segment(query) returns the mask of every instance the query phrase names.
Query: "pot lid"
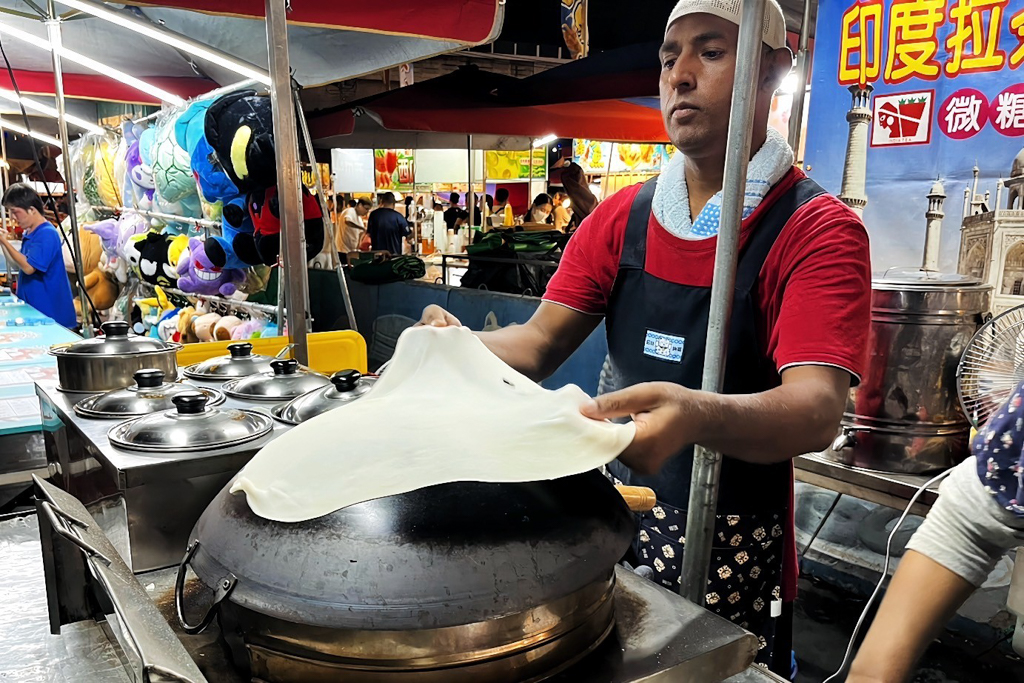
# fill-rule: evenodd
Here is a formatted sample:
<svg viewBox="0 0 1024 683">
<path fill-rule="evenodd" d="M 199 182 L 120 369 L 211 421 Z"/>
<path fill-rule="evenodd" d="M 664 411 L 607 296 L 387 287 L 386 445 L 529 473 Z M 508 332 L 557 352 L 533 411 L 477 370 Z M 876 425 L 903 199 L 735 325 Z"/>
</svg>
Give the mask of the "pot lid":
<svg viewBox="0 0 1024 683">
<path fill-rule="evenodd" d="M 244 377 L 253 374 L 271 372 L 271 364 L 274 358 L 269 356 L 252 353 L 253 345 L 247 342 L 239 342 L 227 345 L 228 355 L 211 358 L 197 364 L 191 365 L 184 369 L 185 376 L 190 378 L 220 380 Z"/>
<path fill-rule="evenodd" d="M 187 393 L 195 393 L 197 389 L 191 386 L 174 382 L 165 382 L 165 373 L 158 369 L 142 369 L 134 373 L 135 385 L 89 397 L 73 405 L 75 412 L 85 417 L 96 418 L 128 418 L 146 415 L 160 411 L 174 409 L 173 397 Z M 202 388 L 197 390 L 208 398 L 207 405 L 213 406 L 221 403 L 225 400 L 220 391 Z"/>
<path fill-rule="evenodd" d="M 446 627 L 484 621 L 544 605 L 609 576 L 635 537 L 635 518 L 606 476 L 597 470 L 556 480 L 518 483 L 459 482 L 443 484 L 353 505 L 319 518 L 297 523 L 272 522 L 254 514 L 243 496 L 230 494 L 230 481 L 205 509 L 190 537 L 200 544 L 189 564 L 206 586 L 214 586 L 231 574 L 238 580 L 227 599 L 248 609 L 292 622 L 329 628 L 387 630 Z"/>
<path fill-rule="evenodd" d="M 208 397 L 198 390 L 175 395 L 171 400 L 174 405 L 174 409 L 133 419 L 115 426 L 108 431 L 108 438 L 113 445 L 126 449 L 153 452 L 171 452 L 209 450 L 229 447 L 253 441 L 270 433 L 273 427 L 273 420 L 263 413 L 247 410 L 213 408 L 208 405 Z"/>
<path fill-rule="evenodd" d="M 956 273 L 945 273 L 917 268 L 891 268 L 881 275 L 873 277 L 872 284 L 875 290 L 900 290 L 947 289 L 959 290 L 970 289 L 985 289 L 989 287 L 976 278 Z"/>
<path fill-rule="evenodd" d="M 272 411 L 274 417 L 285 423 L 294 425 L 351 402 L 361 397 L 371 390 L 376 381 L 376 377 L 365 377 L 356 370 L 343 370 L 333 375 L 330 379 L 331 384 L 306 393 L 295 398 L 286 404 L 275 407 Z"/>
<path fill-rule="evenodd" d="M 52 347 L 52 351 L 65 355 L 117 355 L 153 353 L 177 349 L 180 345 L 145 336 L 129 335 L 129 324 L 124 321 L 108 321 L 101 324 L 103 336 L 83 340 L 67 346 Z"/>
<path fill-rule="evenodd" d="M 259 373 L 228 381 L 222 387 L 224 393 L 231 397 L 250 400 L 282 401 L 294 398 L 306 393 L 330 384 L 330 380 L 325 376 L 300 367 L 295 359 L 277 359 L 270 362 L 272 372 Z"/>
</svg>

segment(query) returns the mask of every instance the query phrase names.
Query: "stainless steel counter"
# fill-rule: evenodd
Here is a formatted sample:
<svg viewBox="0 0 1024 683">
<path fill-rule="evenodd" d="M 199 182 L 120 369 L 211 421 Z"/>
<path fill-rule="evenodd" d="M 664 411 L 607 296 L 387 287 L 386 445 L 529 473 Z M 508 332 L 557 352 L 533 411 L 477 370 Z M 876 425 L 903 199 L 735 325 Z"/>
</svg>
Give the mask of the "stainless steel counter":
<svg viewBox="0 0 1024 683">
<path fill-rule="evenodd" d="M 217 493 L 266 442 L 291 428 L 275 421 L 273 434 L 248 444 L 214 451 L 171 454 L 133 452 L 111 446 L 106 433 L 118 421 L 82 418 L 73 411 L 73 404 L 87 395 L 62 393 L 54 381 L 36 383 L 42 418 L 43 432 L 50 480 L 79 499 L 87 508 L 133 571 L 137 572 L 177 565 L 188 541 L 188 535 L 204 509 Z M 268 414 L 273 404 L 246 402 L 229 398 L 219 407 L 255 409 Z M 197 386 L 217 386 L 210 383 L 193 383 Z"/>
<path fill-rule="evenodd" d="M 934 474 L 921 475 L 883 472 L 844 465 L 827 459 L 819 455 L 805 455 L 795 459 L 795 479 L 800 481 L 881 505 L 902 510 L 918 489 L 932 478 Z M 934 485 L 921 495 L 912 510 L 912 514 L 925 515 L 937 498 L 938 485 Z"/>
</svg>

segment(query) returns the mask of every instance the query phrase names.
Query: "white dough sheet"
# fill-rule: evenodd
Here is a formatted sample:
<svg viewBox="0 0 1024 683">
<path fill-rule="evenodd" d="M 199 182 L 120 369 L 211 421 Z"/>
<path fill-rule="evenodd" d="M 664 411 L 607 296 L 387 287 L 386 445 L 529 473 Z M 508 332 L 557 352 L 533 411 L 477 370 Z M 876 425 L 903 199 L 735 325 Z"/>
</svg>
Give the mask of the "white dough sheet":
<svg viewBox="0 0 1024 683">
<path fill-rule="evenodd" d="M 302 423 L 269 443 L 242 469 L 231 487 L 231 493 L 244 492 L 251 508 L 259 517 L 282 522 L 298 522 L 317 518 L 354 504 L 448 482 L 521 482 L 556 479 L 599 468 L 617 457 L 634 440 L 635 425 L 592 420 L 581 415 L 580 408 L 590 397 L 573 384 L 554 391 L 545 389 L 499 360 L 467 327 L 416 327 L 402 333 L 392 361 L 374 387 L 365 397 Z"/>
</svg>

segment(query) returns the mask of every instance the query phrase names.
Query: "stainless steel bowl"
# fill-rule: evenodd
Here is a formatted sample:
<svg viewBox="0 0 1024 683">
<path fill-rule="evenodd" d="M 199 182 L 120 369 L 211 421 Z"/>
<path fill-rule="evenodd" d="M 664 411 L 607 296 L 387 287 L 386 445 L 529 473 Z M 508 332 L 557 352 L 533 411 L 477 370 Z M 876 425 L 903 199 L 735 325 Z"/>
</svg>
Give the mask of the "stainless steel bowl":
<svg viewBox="0 0 1024 683">
<path fill-rule="evenodd" d="M 182 345 L 148 337 L 129 336 L 129 324 L 123 321 L 109 321 L 102 324 L 103 336 L 84 340 L 67 345 L 55 345 L 48 352 L 56 358 L 59 378 L 59 388 L 66 392 L 97 393 L 126 387 L 133 385 L 135 372 L 144 369 L 157 369 L 163 371 L 167 377 L 177 377 L 176 353 Z"/>
<path fill-rule="evenodd" d="M 296 425 L 319 415 L 357 400 L 371 390 L 377 378 L 364 376 L 356 370 L 343 370 L 333 375 L 330 379 L 331 384 L 306 393 L 284 404 L 276 406 L 271 411 L 275 418 L 286 424 Z"/>
<path fill-rule="evenodd" d="M 256 374 L 225 382 L 222 389 L 226 395 L 243 400 L 268 401 L 279 402 L 289 400 L 330 384 L 330 380 L 324 375 L 301 368 L 295 359 L 279 359 L 271 362 L 272 372 Z"/>
<path fill-rule="evenodd" d="M 142 416 L 175 408 L 173 398 L 179 395 L 198 391 L 207 397 L 207 405 L 213 406 L 222 403 L 226 399 L 222 393 L 213 389 L 203 388 L 198 389 L 189 385 L 166 381 L 163 370 L 151 369 L 138 370 L 134 375 L 135 384 L 129 387 L 91 396 L 80 401 L 73 406 L 76 413 L 86 418 L 113 419 L 123 419 Z"/>
</svg>

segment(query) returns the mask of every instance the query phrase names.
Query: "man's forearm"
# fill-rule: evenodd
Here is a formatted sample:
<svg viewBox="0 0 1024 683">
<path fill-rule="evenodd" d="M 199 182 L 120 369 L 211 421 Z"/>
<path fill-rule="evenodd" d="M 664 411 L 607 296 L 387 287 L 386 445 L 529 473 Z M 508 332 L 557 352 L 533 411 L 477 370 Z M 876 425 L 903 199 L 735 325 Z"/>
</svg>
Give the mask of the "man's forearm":
<svg viewBox="0 0 1024 683">
<path fill-rule="evenodd" d="M 542 335 L 528 323 L 523 325 L 512 325 L 498 330 L 479 332 L 475 333 L 489 350 L 510 366 L 535 381 L 540 381 L 550 375 L 553 371 L 545 360 L 547 346 Z"/>
<path fill-rule="evenodd" d="M 691 392 L 697 427 L 695 442 L 707 448 L 749 462 L 763 464 L 788 460 L 802 454 L 824 450 L 833 438 L 841 416 L 841 407 L 837 410 L 831 392 L 807 383 L 797 383 L 778 387 L 762 393 L 733 395 Z"/>
</svg>

